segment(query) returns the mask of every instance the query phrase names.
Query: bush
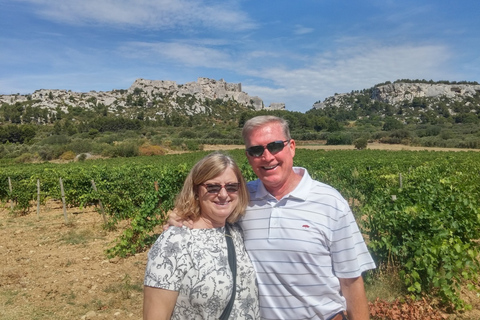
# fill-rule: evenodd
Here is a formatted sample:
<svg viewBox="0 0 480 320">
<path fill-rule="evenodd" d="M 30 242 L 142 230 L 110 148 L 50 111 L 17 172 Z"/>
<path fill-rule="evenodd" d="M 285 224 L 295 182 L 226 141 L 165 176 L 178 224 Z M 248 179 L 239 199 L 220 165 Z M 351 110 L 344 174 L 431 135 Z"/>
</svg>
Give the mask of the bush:
<svg viewBox="0 0 480 320">
<path fill-rule="evenodd" d="M 207 139 L 223 139 L 228 138 L 223 134 L 216 130 L 212 131 L 211 131 L 206 134 L 205 134 L 204 138 Z M 193 136 L 192 138 L 194 138 Z"/>
<path fill-rule="evenodd" d="M 113 152 L 112 156 L 115 157 L 134 157 L 139 155 L 139 148 L 136 143 L 132 142 L 123 142 L 113 147 Z"/>
<path fill-rule="evenodd" d="M 73 151 L 67 151 L 63 153 L 62 153 L 59 158 L 59 159 L 69 161 L 74 159 L 76 155 Z"/>
<path fill-rule="evenodd" d="M 143 145 L 139 147 L 139 155 L 151 156 L 152 155 L 163 155 L 167 152 L 163 148 L 157 145 L 153 145 L 146 143 L 143 144 Z"/>
<path fill-rule="evenodd" d="M 51 146 L 44 146 L 38 150 L 38 154 L 41 160 L 45 161 L 49 161 L 55 159 L 57 159 L 64 151 L 64 150 L 60 148 L 56 148 Z"/>
<path fill-rule="evenodd" d="M 333 133 L 328 136 L 326 144 L 329 145 L 351 145 L 352 143 L 352 137 L 350 134 L 342 133 Z"/>
<path fill-rule="evenodd" d="M 188 138 L 192 139 L 197 137 L 197 133 L 194 132 L 190 130 L 183 130 L 185 131 L 181 131 L 178 135 L 178 137 L 183 138 Z"/>
<path fill-rule="evenodd" d="M 428 165 L 418 167 L 404 176 L 404 182 L 401 189 L 385 176 L 376 182 L 376 190 L 369 195 L 361 212 L 366 215 L 365 229 L 368 230 L 369 246 L 379 266 L 387 266 L 392 263 L 401 267 L 399 274 L 411 295 L 419 297 L 424 294 L 437 295 L 445 305 L 452 305 L 459 310 L 466 306 L 460 297 L 461 285 L 478 279 L 480 268 L 478 240 L 480 236 L 480 222 L 478 218 L 479 198 L 476 178 L 459 166 L 453 168 L 447 159 Z M 394 201 L 392 195 L 396 196 Z"/>
<path fill-rule="evenodd" d="M 362 138 L 358 138 L 354 141 L 354 145 L 356 149 L 361 150 L 366 148 L 368 144 L 368 142 L 367 138 L 361 137 Z"/>
<path fill-rule="evenodd" d="M 43 139 L 40 143 L 40 144 L 45 145 L 64 145 L 69 143 L 70 142 L 70 138 L 68 136 L 64 135 L 53 135 Z"/>
<path fill-rule="evenodd" d="M 203 145 L 200 145 L 197 141 L 193 140 L 186 140 L 184 143 L 186 150 L 193 151 L 203 150 Z"/>
<path fill-rule="evenodd" d="M 87 154 L 85 153 L 80 154 L 77 158 L 77 162 L 78 161 L 82 162 L 86 160 L 87 156 Z"/>
<path fill-rule="evenodd" d="M 76 139 L 67 145 L 68 149 L 73 151 L 73 152 L 77 154 L 82 153 L 91 152 L 93 148 L 93 144 L 92 140 L 88 139 Z"/>
<path fill-rule="evenodd" d="M 35 156 L 33 154 L 29 153 L 26 153 L 22 154 L 14 159 L 15 163 L 26 163 L 33 162 L 35 160 Z"/>
</svg>

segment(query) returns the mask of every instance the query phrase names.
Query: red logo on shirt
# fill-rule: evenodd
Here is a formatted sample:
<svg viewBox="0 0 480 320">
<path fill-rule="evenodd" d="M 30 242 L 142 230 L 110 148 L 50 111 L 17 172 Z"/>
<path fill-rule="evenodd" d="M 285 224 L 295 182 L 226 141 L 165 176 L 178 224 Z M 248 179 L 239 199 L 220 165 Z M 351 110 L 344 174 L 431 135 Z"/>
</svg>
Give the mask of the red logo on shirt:
<svg viewBox="0 0 480 320">
<path fill-rule="evenodd" d="M 311 226 L 304 224 L 306 225 L 301 226 L 304 228 L 309 228 Z"/>
</svg>

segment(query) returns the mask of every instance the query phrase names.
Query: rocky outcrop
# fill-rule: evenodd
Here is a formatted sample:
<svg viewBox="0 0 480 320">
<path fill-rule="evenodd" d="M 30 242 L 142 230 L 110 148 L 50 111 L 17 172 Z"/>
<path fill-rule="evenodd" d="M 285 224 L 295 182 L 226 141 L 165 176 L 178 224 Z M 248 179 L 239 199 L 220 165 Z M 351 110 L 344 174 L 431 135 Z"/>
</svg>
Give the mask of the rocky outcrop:
<svg viewBox="0 0 480 320">
<path fill-rule="evenodd" d="M 458 84 L 438 84 L 416 83 L 395 83 L 375 87 L 371 98 L 394 105 L 396 105 L 406 100 L 410 103 L 415 98 L 429 98 L 444 97 L 452 99 L 463 99 L 466 97 L 471 97 L 480 92 L 480 85 Z"/>
<path fill-rule="evenodd" d="M 128 89 L 115 90 L 104 92 L 91 91 L 87 93 L 74 92 L 70 90 L 44 89 L 37 90 L 30 95 L 0 95 L 0 103 L 12 104 L 29 100 L 35 101 L 31 106 L 37 108 L 48 109 L 53 112 L 58 109 L 68 113 L 69 107 L 79 107 L 92 109 L 100 103 L 107 107 L 113 112 L 130 107 L 129 100 L 132 96 L 136 99 L 142 98 L 144 108 L 155 106 L 155 102 L 165 97 L 169 99 L 164 99 L 171 109 L 180 109 L 186 107 L 178 102 L 182 98 L 189 99 L 190 103 L 186 114 L 192 114 L 205 111 L 203 104 L 207 99 L 214 100 L 219 99 L 223 101 L 233 100 L 246 107 L 251 107 L 257 110 L 264 109 L 263 100 L 256 96 L 250 96 L 242 90 L 241 83 L 227 83 L 223 79 L 217 80 L 205 78 L 198 78 L 197 81 L 184 84 L 178 84 L 174 81 L 137 79 Z"/>
<path fill-rule="evenodd" d="M 228 83 L 221 79 L 219 81 L 206 78 L 198 78 L 197 82 L 192 82 L 181 85 L 177 85 L 176 81 L 173 81 L 137 79 L 128 90 L 128 93 L 134 93 L 135 89 L 139 89 L 151 96 L 158 93 L 169 94 L 174 97 L 179 96 L 181 97 L 190 95 L 195 97 L 200 101 L 207 99 L 213 100 L 218 99 L 225 101 L 230 99 L 246 106 L 251 106 L 258 110 L 263 109 L 263 101 L 258 97 L 252 97 L 242 91 L 241 83 Z"/>
<path fill-rule="evenodd" d="M 455 101 L 461 101 L 468 97 L 472 97 L 477 94 L 480 94 L 480 85 L 468 84 L 413 83 L 407 83 L 399 82 L 376 86 L 363 92 L 369 92 L 371 100 L 383 102 L 396 106 L 406 102 L 410 103 L 416 98 L 446 98 Z M 339 106 L 347 107 L 354 101 L 359 93 L 342 93 L 327 98 L 322 102 L 318 102 L 313 105 L 313 109 L 322 109 L 328 106 L 341 107 Z"/>
<path fill-rule="evenodd" d="M 286 109 L 285 104 L 286 103 L 279 103 L 274 102 L 270 103 L 269 107 L 265 108 L 265 110 L 284 110 Z"/>
</svg>

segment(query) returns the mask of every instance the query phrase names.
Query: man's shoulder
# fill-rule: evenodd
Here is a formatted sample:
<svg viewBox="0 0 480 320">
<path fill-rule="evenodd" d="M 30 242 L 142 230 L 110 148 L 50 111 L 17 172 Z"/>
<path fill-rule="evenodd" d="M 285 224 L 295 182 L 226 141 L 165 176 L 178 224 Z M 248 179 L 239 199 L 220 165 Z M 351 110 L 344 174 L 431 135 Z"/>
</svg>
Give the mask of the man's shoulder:
<svg viewBox="0 0 480 320">
<path fill-rule="evenodd" d="M 311 196 L 316 197 L 320 197 L 324 198 L 326 197 L 341 200 L 345 199 L 338 190 L 333 186 L 318 180 L 313 179 L 305 170 L 306 176 L 301 180 L 305 183 L 301 187 L 301 191 Z"/>
<path fill-rule="evenodd" d="M 251 181 L 247 182 L 247 187 L 250 192 L 255 192 L 260 184 L 261 183 L 259 179 L 258 179 Z"/>
</svg>

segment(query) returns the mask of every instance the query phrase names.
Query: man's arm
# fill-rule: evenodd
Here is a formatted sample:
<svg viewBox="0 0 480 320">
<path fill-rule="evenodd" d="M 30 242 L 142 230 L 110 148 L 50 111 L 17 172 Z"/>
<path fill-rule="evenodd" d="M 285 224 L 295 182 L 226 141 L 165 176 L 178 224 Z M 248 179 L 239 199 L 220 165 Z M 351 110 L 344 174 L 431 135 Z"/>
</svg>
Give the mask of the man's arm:
<svg viewBox="0 0 480 320">
<path fill-rule="evenodd" d="M 152 287 L 144 286 L 143 318 L 145 320 L 166 320 L 170 319 L 175 306 L 176 301 L 178 296 L 178 292 L 174 291 L 157 288 Z"/>
<path fill-rule="evenodd" d="M 167 220 L 163 225 L 162 227 L 164 232 L 165 231 L 171 226 L 173 226 L 180 227 L 185 226 L 189 228 L 193 228 L 193 221 L 191 220 L 184 220 L 177 215 L 175 209 L 168 213 L 168 218 Z"/>
<path fill-rule="evenodd" d="M 340 282 L 342 293 L 346 300 L 347 308 L 347 314 L 349 320 L 369 320 L 369 313 L 368 304 L 365 291 L 364 286 L 363 278 L 360 276 L 356 278 L 339 278 Z"/>
</svg>

